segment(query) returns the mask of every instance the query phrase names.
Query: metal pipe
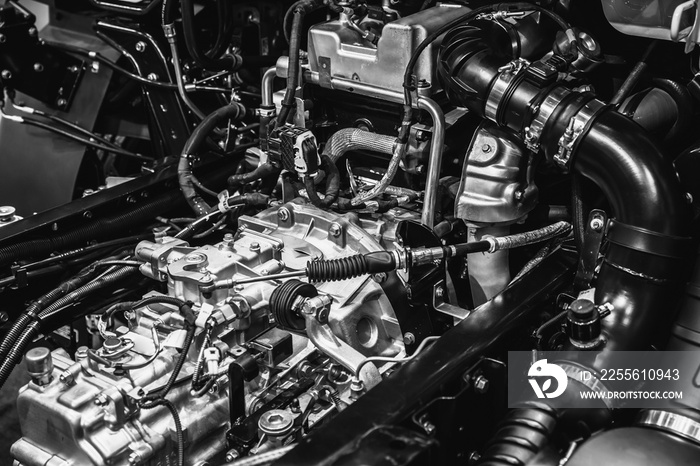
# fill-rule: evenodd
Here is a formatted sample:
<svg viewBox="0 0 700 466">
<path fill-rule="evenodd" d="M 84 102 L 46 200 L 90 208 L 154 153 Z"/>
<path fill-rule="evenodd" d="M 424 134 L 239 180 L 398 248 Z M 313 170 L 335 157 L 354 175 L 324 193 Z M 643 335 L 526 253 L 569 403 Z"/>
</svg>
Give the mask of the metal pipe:
<svg viewBox="0 0 700 466">
<path fill-rule="evenodd" d="M 445 128 L 445 117 L 441 108 L 433 99 L 423 96 L 418 96 L 417 107 L 428 112 L 433 122 L 433 134 L 430 147 L 424 206 L 421 217 L 422 223 L 432 228 L 434 224 L 434 215 L 437 199 L 437 190 L 441 168 Z M 404 99 L 403 93 L 380 88 L 355 81 L 334 77 L 330 78 L 330 88 L 396 103 L 403 103 Z M 318 73 L 306 69 L 302 75 L 305 81 L 315 84 L 320 84 L 320 77 Z"/>
<path fill-rule="evenodd" d="M 423 109 L 431 116 L 433 123 L 433 131 L 430 148 L 423 207 L 421 215 L 421 222 L 432 229 L 434 225 L 435 210 L 437 203 L 437 194 L 442 161 L 442 154 L 444 145 L 445 129 L 445 119 L 443 111 L 435 101 L 427 97 L 419 97 L 418 102 L 419 108 Z"/>
<path fill-rule="evenodd" d="M 175 78 L 179 95 L 183 101 L 187 106 L 199 119 L 203 120 L 206 116 L 190 99 L 185 88 L 183 79 L 182 70 L 177 47 L 176 34 L 176 30 L 173 24 L 163 25 L 164 33 L 169 43 L 171 52 L 173 66 L 175 73 Z"/>
<path fill-rule="evenodd" d="M 272 66 L 266 70 L 263 76 L 262 81 L 262 90 L 261 94 L 262 98 L 262 103 L 260 104 L 264 107 L 269 107 L 274 105 L 273 98 L 273 88 L 274 80 L 276 77 L 276 66 Z"/>
</svg>

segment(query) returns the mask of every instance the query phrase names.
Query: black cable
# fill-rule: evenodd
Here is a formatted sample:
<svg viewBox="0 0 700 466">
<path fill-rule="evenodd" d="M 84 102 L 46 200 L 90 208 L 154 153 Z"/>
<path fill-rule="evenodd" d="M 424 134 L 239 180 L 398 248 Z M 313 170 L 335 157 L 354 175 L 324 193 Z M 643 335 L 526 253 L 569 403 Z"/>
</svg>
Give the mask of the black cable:
<svg viewBox="0 0 700 466">
<path fill-rule="evenodd" d="M 141 155 L 116 147 L 109 147 L 87 139 L 85 139 L 79 136 L 37 120 L 26 117 L 20 117 L 20 120 L 10 120 L 23 124 L 40 128 L 54 133 L 88 146 L 105 151 L 106 152 L 131 158 L 142 161 L 149 162 L 154 161 L 151 158 Z"/>
<path fill-rule="evenodd" d="M 181 420 L 177 409 L 173 403 L 166 399 L 162 398 L 152 403 L 143 403 L 139 406 L 143 409 L 152 409 L 161 406 L 166 407 L 172 415 L 176 431 L 176 438 L 178 457 L 178 466 L 184 466 L 184 438 Z"/>
<path fill-rule="evenodd" d="M 142 85 L 152 87 L 170 90 L 177 92 L 178 88 L 177 84 L 168 82 L 158 81 L 152 81 L 144 77 L 134 73 L 122 67 L 96 52 L 86 50 L 66 44 L 46 42 L 46 45 L 64 50 L 72 53 L 90 58 L 101 63 L 124 76 L 136 81 Z M 207 86 L 196 86 L 186 88 L 186 90 L 220 92 L 229 92 L 234 89 L 225 89 Z M 252 95 L 245 91 L 239 92 L 244 95 Z M 258 60 L 254 57 L 250 60 L 254 63 Z M 245 62 L 245 57 L 240 59 Z"/>
<path fill-rule="evenodd" d="M 133 274 L 136 270 L 127 266 L 97 277 L 92 281 L 50 304 L 34 318 L 28 315 L 29 323 L 15 342 L 9 342 L 7 337 L 3 342 L 10 346 L 10 350 L 5 358 L 1 359 L 0 374 L 0 390 L 5 383 L 15 367 L 21 360 L 28 346 L 41 331 L 44 322 L 54 317 L 66 309 L 70 309 L 68 305 L 78 301 L 88 295 L 100 290 Z"/>
<path fill-rule="evenodd" d="M 60 262 L 90 253 L 97 250 L 145 240 L 153 237 L 153 233 L 147 233 L 149 234 L 138 235 L 106 241 L 82 248 L 77 249 L 62 253 L 44 260 L 35 262 L 22 266 L 22 269 L 29 271 L 44 267 L 53 263 Z"/>
</svg>

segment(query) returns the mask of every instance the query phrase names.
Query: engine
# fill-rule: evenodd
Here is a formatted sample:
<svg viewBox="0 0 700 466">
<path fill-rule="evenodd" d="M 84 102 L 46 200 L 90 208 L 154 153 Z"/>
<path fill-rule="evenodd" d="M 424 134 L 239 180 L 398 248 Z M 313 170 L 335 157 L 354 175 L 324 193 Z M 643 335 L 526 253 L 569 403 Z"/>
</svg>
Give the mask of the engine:
<svg viewBox="0 0 700 466">
<path fill-rule="evenodd" d="M 698 240 L 698 144 L 693 133 L 700 94 L 697 66 L 698 8 L 693 2 L 651 1 L 448 2 L 315 0 L 248 2 L 169 0 L 56 2 L 0 2 L 1 171 L 17 170 L 0 189 L 0 316 L 0 385 L 11 400 L 6 458 L 17 466 L 84 465 L 508 465 L 697 464 L 700 460 L 700 394 L 697 390 L 700 267 L 693 252 Z"/>
</svg>

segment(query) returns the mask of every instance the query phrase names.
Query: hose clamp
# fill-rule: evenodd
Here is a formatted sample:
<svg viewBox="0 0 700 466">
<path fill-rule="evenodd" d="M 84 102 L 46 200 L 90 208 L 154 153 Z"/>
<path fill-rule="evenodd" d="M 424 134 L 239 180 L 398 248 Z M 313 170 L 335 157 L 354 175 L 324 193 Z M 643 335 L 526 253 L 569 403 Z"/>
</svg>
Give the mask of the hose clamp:
<svg viewBox="0 0 700 466">
<path fill-rule="evenodd" d="M 568 378 L 584 386 L 593 392 L 598 393 L 607 392 L 608 390 L 604 383 L 598 378 L 598 374 L 593 370 L 591 368 L 583 367 L 575 363 L 567 361 L 558 361 L 557 363 L 565 372 Z M 614 408 L 611 400 L 602 396 L 601 400 L 610 411 Z M 594 376 L 589 378 L 583 377 L 584 372 L 595 374 Z"/>
<path fill-rule="evenodd" d="M 498 114 L 499 107 L 504 97 L 511 86 L 515 82 L 517 77 L 529 66 L 529 62 L 522 58 L 518 58 L 497 69 L 499 73 L 492 86 L 485 104 L 484 114 L 489 119 L 500 125 Z"/>
<path fill-rule="evenodd" d="M 571 163 L 572 155 L 578 142 L 580 136 L 586 132 L 592 124 L 594 117 L 598 115 L 606 106 L 606 104 L 596 99 L 592 99 L 577 112 L 570 120 L 565 131 L 558 142 L 559 148 L 558 152 L 554 156 L 554 161 L 559 167 L 568 172 Z"/>
<path fill-rule="evenodd" d="M 688 417 L 676 413 L 660 410 L 646 410 L 641 413 L 637 423 L 638 425 L 647 426 L 673 433 L 685 439 L 687 439 L 697 444 L 700 444 L 700 423 Z"/>
<path fill-rule="evenodd" d="M 567 87 L 556 87 L 544 99 L 535 112 L 535 116 L 532 120 L 529 126 L 524 128 L 524 141 L 527 148 L 535 154 L 539 152 L 540 144 L 540 140 L 544 127 L 556 108 L 560 105 L 564 98 L 572 93 Z"/>
</svg>

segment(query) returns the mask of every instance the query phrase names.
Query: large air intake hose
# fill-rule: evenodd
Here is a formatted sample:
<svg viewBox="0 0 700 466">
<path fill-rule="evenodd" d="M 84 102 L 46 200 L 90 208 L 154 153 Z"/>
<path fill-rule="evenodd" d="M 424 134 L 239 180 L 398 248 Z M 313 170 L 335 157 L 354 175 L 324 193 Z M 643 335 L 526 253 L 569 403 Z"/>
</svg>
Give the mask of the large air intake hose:
<svg viewBox="0 0 700 466">
<path fill-rule="evenodd" d="M 438 64 L 439 76 L 452 102 L 518 132 L 530 148 L 559 163 L 562 167 L 591 179 L 603 192 L 610 204 L 614 218 L 607 231 L 608 248 L 596 284 L 596 303 L 612 303 L 615 311 L 602 322 L 608 341 L 607 348 L 617 350 L 642 350 L 666 337 L 679 301 L 679 288 L 685 279 L 690 242 L 690 216 L 684 193 L 672 168 L 642 128 L 628 118 L 608 109 L 591 94 L 576 93 L 547 80 L 537 81 L 551 63 L 528 64 L 518 60 L 477 25 L 461 25 L 448 32 L 442 43 Z"/>
</svg>

